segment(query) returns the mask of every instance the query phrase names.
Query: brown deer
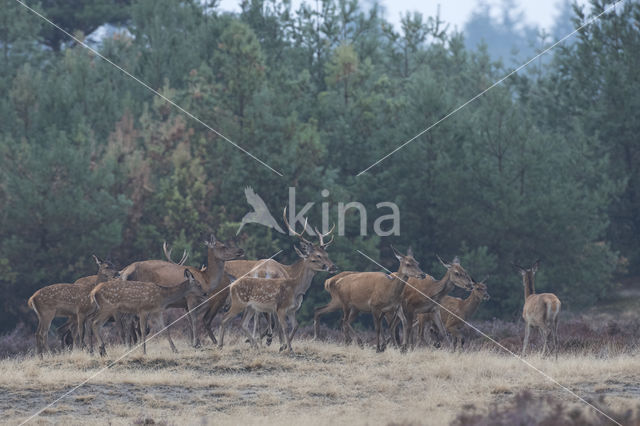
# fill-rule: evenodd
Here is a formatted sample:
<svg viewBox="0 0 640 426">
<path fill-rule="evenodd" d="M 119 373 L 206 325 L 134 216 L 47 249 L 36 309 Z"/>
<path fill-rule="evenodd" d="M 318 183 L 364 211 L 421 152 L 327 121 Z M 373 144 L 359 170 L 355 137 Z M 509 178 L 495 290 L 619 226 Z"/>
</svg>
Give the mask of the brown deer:
<svg viewBox="0 0 640 426">
<path fill-rule="evenodd" d="M 105 344 L 99 329 L 112 315 L 117 318 L 118 314 L 134 314 L 139 317 L 142 343 L 143 347 L 143 353 L 146 354 L 146 340 L 147 322 L 150 315 L 157 314 L 161 324 L 161 328 L 165 333 L 173 352 L 178 352 L 171 338 L 169 329 L 165 327 L 163 312 L 168 306 L 181 300 L 190 295 L 203 298 L 206 294 L 202 288 L 202 284 L 198 282 L 189 269 L 184 269 L 184 281 L 178 285 L 166 286 L 150 282 L 111 280 L 100 284 L 91 291 L 90 297 L 95 309 L 95 313 L 92 318 L 92 328 L 100 344 L 100 355 L 106 355 Z"/>
<path fill-rule="evenodd" d="M 295 264 L 295 276 L 291 278 L 279 278 L 275 279 L 259 278 L 246 276 L 235 281 L 229 288 L 231 307 L 224 317 L 220 326 L 219 335 L 219 348 L 223 347 L 225 329 L 228 322 L 237 315 L 250 307 L 256 312 L 264 312 L 276 315 L 280 327 L 284 336 L 284 343 L 280 349 L 292 351 L 291 342 L 297 328 L 295 313 L 299 307 L 303 297 L 309 287 L 316 272 L 323 271 L 334 273 L 338 270 L 322 247 L 318 250 L 314 250 L 305 244 L 301 250 L 294 246 L 295 251 L 302 260 Z M 253 347 L 257 347 L 257 343 L 248 328 L 250 316 L 246 314 L 242 323 L 242 328 L 249 339 Z M 287 316 L 292 322 L 292 333 L 287 332 Z"/>
<path fill-rule="evenodd" d="M 522 355 L 525 355 L 529 340 L 531 327 L 535 327 L 539 328 L 544 344 L 542 353 L 545 354 L 548 344 L 549 336 L 552 335 L 556 360 L 558 353 L 557 331 L 558 321 L 558 317 L 561 307 L 561 303 L 558 297 L 551 293 L 546 293 L 536 294 L 534 283 L 535 274 L 539 266 L 539 259 L 530 268 L 526 269 L 515 264 L 514 265 L 520 272 L 523 278 L 524 295 L 525 299 L 523 310 L 523 318 L 525 322 L 525 333 L 522 351 Z"/>
<path fill-rule="evenodd" d="M 188 266 L 186 267 L 200 284 L 205 293 L 212 294 L 219 287 L 224 275 L 224 266 L 226 261 L 240 258 L 244 255 L 244 251 L 236 245 L 235 241 L 231 240 L 224 242 L 218 240 L 212 233 L 210 239 L 204 242 L 208 249 L 207 267 L 200 269 Z M 159 260 L 148 260 L 134 263 L 122 270 L 120 275 L 123 280 L 132 280 L 156 283 L 167 286 L 176 286 L 184 281 L 183 275 L 184 267 L 174 262 Z M 201 301 L 191 293 L 185 299 L 173 301 L 170 307 L 187 309 L 191 327 L 190 329 L 192 345 L 196 347 L 200 345 L 197 333 L 196 314 L 193 310 Z"/>
<path fill-rule="evenodd" d="M 382 316 L 389 312 L 394 313 L 399 310 L 402 300 L 402 295 L 406 282 L 410 277 L 423 279 L 427 276 L 420 268 L 418 262 L 414 259 L 412 249 L 409 247 L 407 254 L 403 255 L 391 247 L 399 263 L 398 272 L 391 274 L 387 274 L 379 272 L 362 272 L 346 274 L 336 280 L 326 283 L 325 289 L 329 291 L 332 301 L 324 307 L 316 310 L 314 321 L 317 325 L 317 314 L 327 312 L 327 307 L 336 305 L 333 299 L 338 299 L 342 305 L 343 313 L 343 329 L 345 340 L 349 342 L 349 332 L 361 343 L 351 324 L 360 312 L 370 312 L 373 317 L 376 333 L 376 352 L 382 352 L 385 346 L 381 341 L 381 326 Z M 402 314 L 401 321 L 406 329 L 406 322 Z M 406 348 L 406 342 L 403 338 L 403 349 Z"/>
<path fill-rule="evenodd" d="M 37 352 L 41 357 L 44 349 L 50 352 L 50 348 L 47 341 L 47 336 L 52 320 L 56 317 L 67 317 L 75 325 L 74 342 L 75 347 L 81 346 L 84 336 L 84 321 L 87 313 L 86 306 L 89 301 L 89 293 L 97 283 L 116 277 L 118 272 L 110 262 L 100 260 L 94 255 L 93 257 L 97 264 L 99 269 L 98 273 L 93 280 L 86 280 L 78 284 L 69 284 L 65 283 L 49 285 L 35 292 L 28 300 L 28 306 L 35 311 L 39 321 L 36 333 L 36 346 Z"/>
<path fill-rule="evenodd" d="M 444 308 L 439 308 L 441 320 L 445 328 L 453 337 L 453 346 L 455 352 L 458 341 L 460 341 L 462 350 L 464 346 L 465 340 L 461 332 L 466 325 L 466 322 L 471 318 L 478 308 L 482 301 L 486 301 L 490 299 L 487 287 L 484 281 L 473 284 L 473 288 L 469 296 L 465 299 L 455 298 L 457 297 L 446 296 L 441 300 L 441 304 Z M 418 315 L 418 335 L 423 339 L 425 325 L 431 325 L 436 327 L 433 312 Z"/>
<path fill-rule="evenodd" d="M 413 324 L 418 314 L 425 313 L 433 313 L 433 321 L 441 335 L 446 336 L 442 320 L 440 316 L 440 301 L 456 287 L 471 291 L 474 281 L 461 265 L 459 260 L 456 256 L 451 263 L 447 263 L 437 256 L 440 263 L 446 268 L 446 272 L 442 279 L 436 281 L 434 277 L 428 276 L 423 279 L 410 278 L 403 291 L 402 300 L 402 311 L 406 318 L 407 326 L 403 328 L 403 341 L 413 342 Z M 387 319 L 391 325 L 390 330 L 395 343 L 398 343 L 395 331 L 398 324 L 399 317 L 392 318 L 394 312 L 387 313 Z"/>
</svg>

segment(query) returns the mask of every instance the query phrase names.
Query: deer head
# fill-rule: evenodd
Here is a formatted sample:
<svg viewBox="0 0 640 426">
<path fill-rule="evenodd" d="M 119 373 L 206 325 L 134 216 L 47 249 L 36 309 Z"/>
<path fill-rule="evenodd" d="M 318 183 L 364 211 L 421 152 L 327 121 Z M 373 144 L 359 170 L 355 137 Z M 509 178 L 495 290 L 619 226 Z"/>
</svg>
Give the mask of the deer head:
<svg viewBox="0 0 640 426">
<path fill-rule="evenodd" d="M 306 265 L 312 270 L 317 272 L 322 271 L 326 271 L 332 273 L 336 273 L 338 270 L 334 263 L 329 258 L 325 250 L 321 247 L 317 246 L 312 246 L 311 250 L 299 249 L 295 245 L 294 248 L 299 257 L 302 258 Z"/>
<path fill-rule="evenodd" d="M 244 251 L 242 248 L 238 247 L 237 243 L 234 239 L 230 239 L 224 242 L 217 239 L 213 233 L 210 236 L 209 240 L 203 242 L 208 248 L 208 250 L 212 251 L 215 258 L 225 261 L 232 260 L 240 258 L 244 256 Z"/>
<path fill-rule="evenodd" d="M 436 255 L 441 264 L 447 269 L 447 272 L 452 283 L 456 286 L 464 289 L 468 291 L 472 291 L 474 282 L 470 275 L 468 274 L 460 264 L 460 259 L 456 256 L 451 263 L 447 263 L 442 260 L 438 255 Z"/>
<path fill-rule="evenodd" d="M 335 224 L 328 232 L 323 234 L 315 228 L 314 228 L 319 240 L 318 244 L 315 244 L 309 240 L 305 239 L 303 235 L 307 228 L 307 221 L 305 218 L 305 223 L 301 233 L 297 233 L 290 225 L 286 218 L 286 207 L 284 208 L 283 217 L 284 221 L 291 234 L 297 237 L 300 241 L 300 249 L 294 246 L 297 254 L 303 259 L 310 264 L 314 271 L 327 271 L 331 273 L 336 273 L 338 269 L 329 258 L 326 249 L 333 241 L 333 235 L 328 242 L 323 241 L 325 238 L 332 234 L 335 228 Z M 322 265 L 321 269 L 313 269 L 313 268 Z"/>
<path fill-rule="evenodd" d="M 117 268 L 116 268 L 114 264 L 107 260 L 100 260 L 96 255 L 92 255 L 93 258 L 98 266 L 98 273 L 97 273 L 99 281 L 104 281 L 113 279 L 119 277 L 119 272 Z"/>
<path fill-rule="evenodd" d="M 188 289 L 187 294 L 195 296 L 199 298 L 205 297 L 206 295 L 205 291 L 203 290 L 201 285 L 194 276 L 188 269 L 184 269 L 184 276 L 188 283 Z"/>
<path fill-rule="evenodd" d="M 528 268 L 524 268 L 515 263 L 511 264 L 519 271 L 523 278 L 523 285 L 526 290 L 533 292 L 533 284 L 535 275 L 539 267 L 540 259 L 538 259 Z"/>
<path fill-rule="evenodd" d="M 490 300 L 490 297 L 486 284 L 485 285 L 486 278 L 481 281 L 482 282 L 475 283 L 473 284 L 473 288 L 472 292 L 476 294 L 481 300 L 486 301 Z"/>
<path fill-rule="evenodd" d="M 405 276 L 422 279 L 426 278 L 426 274 L 420 269 L 419 264 L 414 258 L 412 249 L 410 246 L 406 255 L 403 255 L 399 252 L 392 246 L 390 246 L 394 254 L 399 262 L 399 266 L 398 273 L 403 276 Z"/>
</svg>

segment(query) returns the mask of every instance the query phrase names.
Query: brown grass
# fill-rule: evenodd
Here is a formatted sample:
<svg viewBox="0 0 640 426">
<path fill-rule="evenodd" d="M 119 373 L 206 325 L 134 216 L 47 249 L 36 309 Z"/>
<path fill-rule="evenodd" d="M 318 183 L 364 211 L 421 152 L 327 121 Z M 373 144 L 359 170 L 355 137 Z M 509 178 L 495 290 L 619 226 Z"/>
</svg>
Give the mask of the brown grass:
<svg viewBox="0 0 640 426">
<path fill-rule="evenodd" d="M 301 424 L 353 423 L 358 424 L 445 424 L 453 421 L 464 408 L 473 404 L 480 413 L 487 412 L 493 403 L 507 403 L 523 390 L 581 407 L 575 398 L 511 356 L 485 349 L 456 353 L 422 347 L 403 355 L 393 348 L 379 355 L 373 349 L 304 340 L 294 342 L 295 355 L 280 354 L 275 346 L 253 351 L 242 339 L 231 336 L 230 345 L 221 351 L 209 345 L 199 350 L 189 348 L 186 342 L 178 340 L 179 354 L 171 354 L 163 337 L 150 342 L 147 357 L 142 357 L 140 348 L 41 414 L 33 423 L 82 424 L 86 423 L 143 424 L 150 422 L 172 424 L 262 424 L 266 423 Z M 19 423 L 126 352 L 122 346 L 109 347 L 109 358 L 102 359 L 77 351 L 45 357 L 21 356 L 0 361 L 0 410 L 3 422 Z M 640 395 L 640 357 L 624 351 L 603 357 L 565 353 L 556 361 L 533 355 L 527 358 L 530 362 L 585 398 L 606 397 L 605 406 L 616 410 L 632 407 Z"/>
</svg>

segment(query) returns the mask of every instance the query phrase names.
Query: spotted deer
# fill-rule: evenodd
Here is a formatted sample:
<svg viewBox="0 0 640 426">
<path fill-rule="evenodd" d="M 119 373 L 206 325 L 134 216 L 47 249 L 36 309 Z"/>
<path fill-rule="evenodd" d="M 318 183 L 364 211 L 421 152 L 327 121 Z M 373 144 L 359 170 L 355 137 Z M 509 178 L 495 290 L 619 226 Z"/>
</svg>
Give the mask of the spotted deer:
<svg viewBox="0 0 640 426">
<path fill-rule="evenodd" d="M 75 284 L 61 283 L 47 286 L 35 292 L 28 300 L 28 305 L 36 314 L 38 318 L 38 327 L 36 333 L 36 349 L 41 358 L 44 348 L 50 353 L 50 348 L 47 341 L 47 336 L 52 320 L 56 317 L 67 317 L 75 325 L 74 344 L 77 347 L 81 346 L 84 336 L 84 324 L 86 315 L 90 308 L 86 308 L 89 302 L 89 293 L 97 283 L 114 278 L 118 273 L 117 269 L 109 262 L 100 260 L 94 255 L 93 257 L 99 268 L 98 274 L 94 279 Z"/>
<path fill-rule="evenodd" d="M 207 247 L 207 268 L 186 267 L 201 286 L 204 293 L 213 294 L 220 285 L 224 276 L 224 266 L 226 261 L 237 259 L 244 256 L 244 250 L 238 247 L 233 239 L 223 242 L 217 239 L 213 233 L 204 243 Z M 121 271 L 120 275 L 123 280 L 130 280 L 156 283 L 166 286 L 175 286 L 180 284 L 184 281 L 183 274 L 185 267 L 172 261 L 154 260 L 149 260 L 133 263 Z M 195 348 L 201 344 L 197 335 L 196 314 L 194 310 L 202 301 L 193 294 L 189 294 L 186 298 L 173 301 L 170 307 L 187 309 L 191 327 L 189 328 L 192 344 Z"/>
<path fill-rule="evenodd" d="M 190 270 L 186 268 L 183 273 L 185 280 L 177 285 L 167 286 L 150 282 L 110 280 L 100 284 L 91 291 L 90 297 L 95 309 L 95 313 L 92 318 L 92 329 L 100 344 L 100 355 L 106 355 L 105 345 L 100 330 L 103 324 L 112 316 L 117 318 L 119 314 L 136 314 L 140 321 L 141 337 L 144 355 L 146 352 L 146 342 L 147 322 L 150 315 L 157 315 L 161 325 L 161 330 L 164 330 L 173 352 L 178 352 L 171 338 L 169 329 L 165 327 L 163 312 L 166 308 L 188 296 L 205 297 L 206 293 L 202 290 L 202 283 L 199 283 Z"/>
<path fill-rule="evenodd" d="M 544 355 L 547 349 L 549 337 L 552 336 L 556 360 L 558 353 L 557 331 L 558 323 L 558 317 L 561 307 L 561 303 L 558 297 L 551 293 L 546 293 L 536 294 L 534 282 L 535 276 L 539 266 L 539 259 L 531 267 L 527 269 L 515 264 L 514 265 L 522 275 L 525 301 L 522 315 L 525 322 L 525 333 L 522 350 L 522 355 L 525 355 L 529 340 L 531 328 L 536 327 L 540 330 L 540 334 L 544 342 L 542 354 Z"/>
<path fill-rule="evenodd" d="M 329 304 L 316 310 L 314 316 L 314 323 L 317 323 L 318 315 L 328 312 L 328 308 L 341 304 L 343 311 L 343 331 L 346 341 L 350 340 L 350 334 L 361 342 L 351 324 L 360 312 L 370 312 L 373 317 L 376 334 L 376 352 L 382 352 L 385 346 L 381 340 L 381 323 L 383 315 L 397 312 L 402 302 L 402 294 L 406 283 L 409 278 L 418 278 L 423 279 L 427 276 L 420 268 L 418 263 L 413 256 L 413 250 L 409 248 L 407 254 L 403 255 L 391 247 L 399 263 L 398 272 L 391 274 L 387 274 L 379 272 L 357 272 L 345 274 L 338 279 L 328 280 L 324 288 L 330 293 L 332 299 Z M 401 314 L 401 321 L 406 329 L 406 322 Z M 403 349 L 406 349 L 406 342 L 403 338 Z"/>
<path fill-rule="evenodd" d="M 296 252 L 302 261 L 295 264 L 298 271 L 295 277 L 271 279 L 246 276 L 235 281 L 229 288 L 231 307 L 222 320 L 219 331 L 219 347 L 222 348 L 224 344 L 224 335 L 227 324 L 230 320 L 249 307 L 256 312 L 266 312 L 276 316 L 284 337 L 284 343 L 280 349 L 292 351 L 291 342 L 297 328 L 295 313 L 300 306 L 302 298 L 308 289 L 315 273 L 321 271 L 336 272 L 337 268 L 329 258 L 324 248 L 314 250 L 306 244 L 300 249 L 294 246 Z M 247 314 L 242 321 L 242 329 L 249 339 L 253 347 L 257 347 L 257 343 L 248 328 L 250 318 Z M 287 332 L 287 316 L 292 322 L 292 332 Z"/>
</svg>

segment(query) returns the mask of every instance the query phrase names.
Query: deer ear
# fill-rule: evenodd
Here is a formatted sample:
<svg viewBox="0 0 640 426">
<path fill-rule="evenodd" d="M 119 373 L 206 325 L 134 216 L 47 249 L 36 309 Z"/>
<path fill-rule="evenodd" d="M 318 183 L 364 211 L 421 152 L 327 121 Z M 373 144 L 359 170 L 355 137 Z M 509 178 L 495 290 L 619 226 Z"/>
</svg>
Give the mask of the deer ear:
<svg viewBox="0 0 640 426">
<path fill-rule="evenodd" d="M 308 257 L 308 253 L 307 255 L 306 250 L 304 252 L 300 250 L 299 250 L 297 246 L 294 246 L 294 248 L 299 257 L 303 258 L 303 259 Z"/>
<path fill-rule="evenodd" d="M 526 274 L 526 270 L 522 269 L 519 269 L 520 274 L 524 277 Z"/>
<path fill-rule="evenodd" d="M 195 279 L 193 275 L 189 270 L 190 269 L 185 269 L 184 272 L 184 277 L 190 281 L 193 281 Z"/>
<path fill-rule="evenodd" d="M 539 259 L 532 265 L 531 270 L 532 268 L 533 273 L 536 273 L 538 269 L 540 261 Z"/>
<path fill-rule="evenodd" d="M 460 265 L 460 260 L 458 256 L 455 256 L 452 262 L 453 264 Z"/>
<path fill-rule="evenodd" d="M 400 253 L 391 245 L 390 246 L 396 258 L 400 261 L 404 256 Z"/>
<path fill-rule="evenodd" d="M 101 262 L 98 257 L 94 254 L 92 256 L 98 266 L 102 265 L 101 264 Z"/>
<path fill-rule="evenodd" d="M 407 252 L 407 256 L 409 256 L 413 257 L 414 255 L 411 247 L 409 247 Z"/>
<path fill-rule="evenodd" d="M 451 265 L 445 262 L 441 259 L 439 255 L 436 254 L 436 256 L 440 263 L 447 269 L 448 269 L 452 266 Z"/>
</svg>

